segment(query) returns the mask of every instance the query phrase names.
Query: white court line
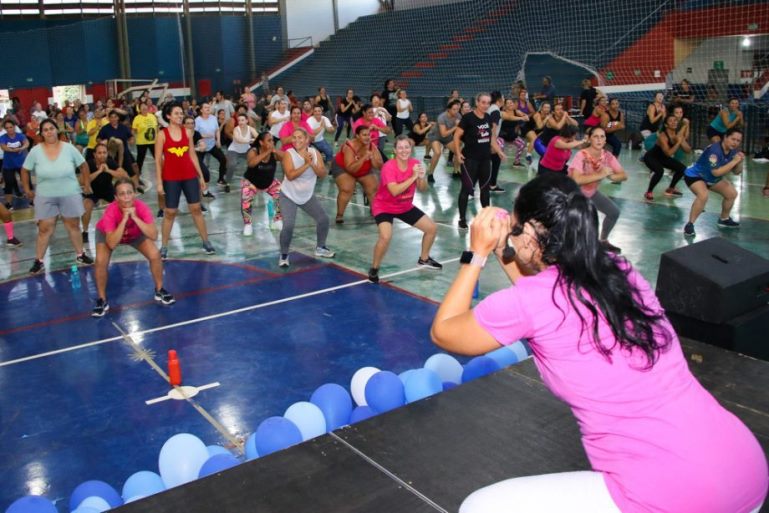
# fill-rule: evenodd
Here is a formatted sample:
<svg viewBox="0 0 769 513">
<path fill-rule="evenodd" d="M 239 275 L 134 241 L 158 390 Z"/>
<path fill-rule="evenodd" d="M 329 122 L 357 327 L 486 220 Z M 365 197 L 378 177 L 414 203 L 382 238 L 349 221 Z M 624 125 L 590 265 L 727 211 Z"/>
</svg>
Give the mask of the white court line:
<svg viewBox="0 0 769 513">
<path fill-rule="evenodd" d="M 128 333 L 132 336 L 140 336 L 198 323 L 227 316 L 264 308 L 331 292 L 342 289 L 369 283 L 366 279 L 345 284 L 267 302 L 188 320 L 172 324 Z M 69 347 L 11 360 L 0 362 L 0 367 L 4 367 L 68 352 L 95 346 L 124 339 L 121 335 L 76 345 Z M 381 280 L 417 271 L 425 270 L 419 266 L 381 276 Z M 459 258 L 445 260 L 441 263 L 448 263 L 457 262 Z"/>
</svg>

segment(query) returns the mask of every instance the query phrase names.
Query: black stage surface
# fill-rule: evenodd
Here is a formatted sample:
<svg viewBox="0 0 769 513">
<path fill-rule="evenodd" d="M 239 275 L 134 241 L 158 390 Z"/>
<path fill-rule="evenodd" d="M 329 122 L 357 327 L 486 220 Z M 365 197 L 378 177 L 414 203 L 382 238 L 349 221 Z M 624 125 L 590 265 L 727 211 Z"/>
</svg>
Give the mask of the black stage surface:
<svg viewBox="0 0 769 513">
<path fill-rule="evenodd" d="M 531 360 L 486 377 L 391 412 L 217 474 L 116 509 L 120 513 L 223 513 L 266 512 L 272 513 L 413 512 L 457 511 L 462 500 L 475 489 L 506 478 L 589 468 L 580 443 L 578 429 L 569 409 L 549 393 L 542 383 Z M 682 342 L 693 373 L 721 402 L 747 424 L 765 449 L 769 451 L 769 363 L 699 343 L 686 341 Z M 761 510 L 769 512 L 769 504 Z"/>
</svg>

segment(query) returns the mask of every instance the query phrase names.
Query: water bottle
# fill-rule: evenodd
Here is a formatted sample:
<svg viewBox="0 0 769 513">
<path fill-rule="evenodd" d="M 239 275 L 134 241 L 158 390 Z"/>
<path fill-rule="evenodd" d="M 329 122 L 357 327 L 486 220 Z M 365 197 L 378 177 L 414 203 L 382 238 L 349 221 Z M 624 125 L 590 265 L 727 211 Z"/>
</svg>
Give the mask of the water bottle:
<svg viewBox="0 0 769 513">
<path fill-rule="evenodd" d="M 79 290 L 81 287 L 81 281 L 78 268 L 76 264 L 71 265 L 70 277 L 71 285 L 73 290 Z"/>
<path fill-rule="evenodd" d="M 478 299 L 479 297 L 479 280 L 477 280 L 472 294 L 472 299 Z"/>
<path fill-rule="evenodd" d="M 270 221 L 274 218 L 275 212 L 274 200 L 270 197 L 268 200 L 267 204 L 267 208 L 268 218 Z"/>
</svg>

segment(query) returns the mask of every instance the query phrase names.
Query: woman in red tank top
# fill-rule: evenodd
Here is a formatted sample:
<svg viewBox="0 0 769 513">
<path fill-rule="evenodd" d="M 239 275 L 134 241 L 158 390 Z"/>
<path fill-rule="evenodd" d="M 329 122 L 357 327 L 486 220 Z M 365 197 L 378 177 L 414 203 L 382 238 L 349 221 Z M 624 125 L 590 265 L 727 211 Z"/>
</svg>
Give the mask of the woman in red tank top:
<svg viewBox="0 0 769 513">
<path fill-rule="evenodd" d="M 369 126 L 359 125 L 355 129 L 355 136 L 353 140 L 348 139 L 337 154 L 332 165 L 331 173 L 335 180 L 338 188 L 336 224 L 342 224 L 345 210 L 355 190 L 356 183 L 360 182 L 370 205 L 378 185 L 377 177 L 370 172 L 372 168 L 380 169 L 382 165 L 382 157 L 377 147 L 371 140 Z"/>
<path fill-rule="evenodd" d="M 183 110 L 180 104 L 174 102 L 166 105 L 163 109 L 163 118 L 170 124 L 158 134 L 155 144 L 156 178 L 159 197 L 164 197 L 163 221 L 161 233 L 161 259 L 167 259 L 167 247 L 171 229 L 178 211 L 179 200 L 183 192 L 188 205 L 191 216 L 203 242 L 203 249 L 208 255 L 216 253 L 209 241 L 200 202 L 201 190 L 205 190 L 205 183 L 196 153 L 192 145 L 193 133 L 182 126 Z"/>
</svg>

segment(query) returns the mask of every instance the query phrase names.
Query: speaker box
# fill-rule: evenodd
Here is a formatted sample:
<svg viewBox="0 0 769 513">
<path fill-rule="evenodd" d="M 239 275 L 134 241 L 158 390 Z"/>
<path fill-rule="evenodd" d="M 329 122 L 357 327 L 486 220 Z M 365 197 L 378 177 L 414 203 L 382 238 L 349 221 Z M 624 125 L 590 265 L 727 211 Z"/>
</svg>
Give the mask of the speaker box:
<svg viewBox="0 0 769 513">
<path fill-rule="evenodd" d="M 769 306 L 765 306 L 721 324 L 711 323 L 669 312 L 668 317 L 679 336 L 695 340 L 757 358 L 769 361 Z"/>
<path fill-rule="evenodd" d="M 666 312 L 716 324 L 725 322 L 769 303 L 769 261 L 722 238 L 712 238 L 662 254 L 657 282 L 656 293 Z"/>
</svg>

